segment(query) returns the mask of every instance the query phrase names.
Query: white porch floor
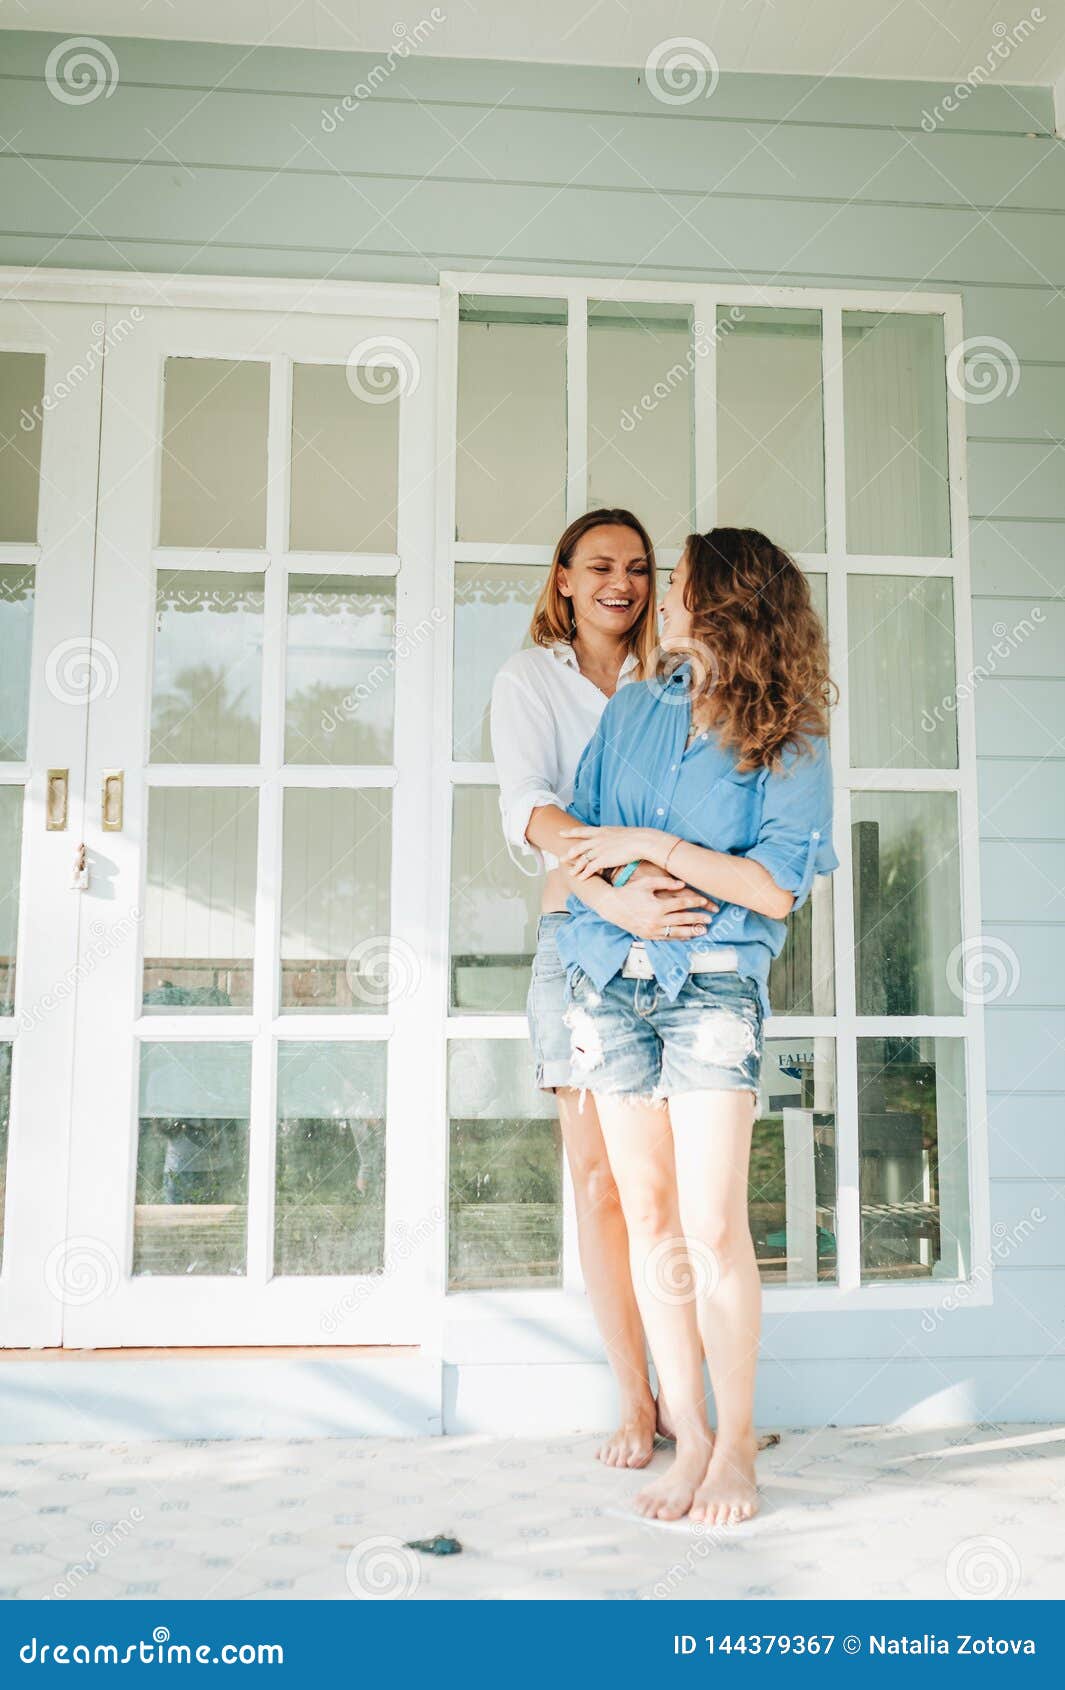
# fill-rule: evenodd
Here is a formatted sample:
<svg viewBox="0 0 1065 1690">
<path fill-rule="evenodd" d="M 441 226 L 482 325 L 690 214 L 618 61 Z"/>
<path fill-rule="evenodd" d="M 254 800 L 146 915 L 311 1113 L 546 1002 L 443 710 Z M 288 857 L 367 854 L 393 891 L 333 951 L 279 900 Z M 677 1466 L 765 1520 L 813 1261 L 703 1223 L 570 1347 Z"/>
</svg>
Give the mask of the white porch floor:
<svg viewBox="0 0 1065 1690">
<path fill-rule="evenodd" d="M 23 1445 L 0 1448 L 0 1596 L 102 1598 L 556 1598 L 1061 1597 L 1065 1592 L 1065 1429 L 1010 1426 L 910 1430 L 896 1427 L 783 1432 L 781 1445 L 761 1455 L 762 1513 L 751 1525 L 727 1531 L 647 1524 L 625 1511 L 641 1475 L 604 1469 L 593 1458 L 593 1437 L 300 1440 Z M 438 1559 L 402 1549 L 403 1539 L 458 1536 L 465 1552 Z"/>
</svg>

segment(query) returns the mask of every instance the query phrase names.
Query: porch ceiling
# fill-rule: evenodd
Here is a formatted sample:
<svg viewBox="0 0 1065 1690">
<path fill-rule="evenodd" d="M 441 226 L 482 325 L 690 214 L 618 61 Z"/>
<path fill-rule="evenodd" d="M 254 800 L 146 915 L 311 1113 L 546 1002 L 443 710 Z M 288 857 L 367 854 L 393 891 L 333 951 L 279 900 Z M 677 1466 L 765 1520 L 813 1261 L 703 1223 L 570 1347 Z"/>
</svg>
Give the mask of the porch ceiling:
<svg viewBox="0 0 1065 1690">
<path fill-rule="evenodd" d="M 500 5 L 497 0 L 462 0 L 436 5 L 420 0 L 398 13 L 394 0 L 180 0 L 18 0 L 0 13 L 0 27 L 78 33 L 375 52 L 395 46 L 400 31 L 418 32 L 419 51 L 428 55 L 641 67 L 655 46 L 684 36 L 709 49 L 721 70 L 758 72 L 958 81 L 989 60 L 1020 21 L 1032 31 L 1000 55 L 995 75 L 1009 83 L 1052 84 L 1065 72 L 1065 0 L 1043 0 L 1034 8 L 1022 3 L 1003 20 L 999 0 L 854 0 L 843 6 L 836 0 L 664 0 L 539 0 L 537 6 Z"/>
</svg>

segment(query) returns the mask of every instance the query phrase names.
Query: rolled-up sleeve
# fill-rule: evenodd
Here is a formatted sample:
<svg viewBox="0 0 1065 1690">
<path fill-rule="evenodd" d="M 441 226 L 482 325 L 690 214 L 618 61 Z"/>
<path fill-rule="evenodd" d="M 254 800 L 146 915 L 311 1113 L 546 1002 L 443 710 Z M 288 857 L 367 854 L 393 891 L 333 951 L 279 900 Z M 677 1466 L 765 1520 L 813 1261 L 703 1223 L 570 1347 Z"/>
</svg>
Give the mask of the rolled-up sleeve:
<svg viewBox="0 0 1065 1690">
<path fill-rule="evenodd" d="M 543 853 L 525 837 L 532 810 L 551 804 L 566 809 L 556 790 L 558 780 L 556 731 L 550 712 L 535 690 L 513 674 L 502 672 L 496 678 L 492 693 L 490 721 L 493 752 L 500 788 L 500 808 L 504 837 L 512 860 L 523 873 L 535 874 L 546 866 Z"/>
<path fill-rule="evenodd" d="M 743 855 L 762 864 L 780 889 L 793 894 L 795 910 L 808 899 L 816 875 L 830 873 L 839 865 L 832 841 L 832 770 L 826 739 L 816 738 L 807 752 L 787 754 L 781 767 L 767 772 L 764 778 L 761 825 L 755 845 Z"/>
</svg>

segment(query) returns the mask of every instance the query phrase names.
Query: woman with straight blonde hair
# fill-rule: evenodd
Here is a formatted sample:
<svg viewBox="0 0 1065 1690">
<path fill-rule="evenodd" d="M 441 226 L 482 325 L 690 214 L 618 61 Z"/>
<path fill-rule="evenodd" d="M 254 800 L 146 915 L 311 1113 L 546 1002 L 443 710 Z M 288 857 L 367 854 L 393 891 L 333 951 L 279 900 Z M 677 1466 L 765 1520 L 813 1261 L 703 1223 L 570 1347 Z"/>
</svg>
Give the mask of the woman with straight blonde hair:
<svg viewBox="0 0 1065 1690">
<path fill-rule="evenodd" d="M 630 1273 L 628 1232 L 592 1098 L 580 1102 L 571 1077 L 570 1035 L 565 1023 L 565 972 L 557 951 L 557 934 L 569 919 L 565 905 L 577 881 L 558 861 L 568 848 L 569 807 L 578 762 L 609 700 L 621 688 L 649 673 L 657 641 L 653 545 L 639 518 L 624 509 L 599 509 L 572 522 L 559 541 L 529 629 L 533 645 L 512 656 L 499 671 L 493 689 L 491 722 L 504 834 L 519 867 L 531 858 L 545 876 L 528 1008 L 538 1087 L 554 1092 L 574 1186 L 580 1255 L 585 1282 L 620 1397 L 619 1426 L 597 1452 L 606 1465 L 643 1468 L 651 1458 L 656 1433 L 671 1435 L 661 1399 L 656 1405 L 649 1381 L 645 1338 Z M 580 881 L 583 902 L 627 933 L 654 940 L 671 931 L 696 936 L 704 931 L 710 900 L 649 865 L 615 889 L 608 875 Z"/>
</svg>

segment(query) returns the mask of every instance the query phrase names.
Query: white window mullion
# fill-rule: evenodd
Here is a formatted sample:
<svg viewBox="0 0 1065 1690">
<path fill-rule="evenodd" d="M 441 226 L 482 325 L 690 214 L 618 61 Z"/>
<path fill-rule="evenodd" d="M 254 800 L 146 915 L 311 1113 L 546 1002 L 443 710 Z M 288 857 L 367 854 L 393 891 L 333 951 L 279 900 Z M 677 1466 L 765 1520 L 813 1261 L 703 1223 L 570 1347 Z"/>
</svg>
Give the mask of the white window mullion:
<svg viewBox="0 0 1065 1690">
<path fill-rule="evenodd" d="M 566 510 L 567 524 L 583 514 L 588 510 L 588 302 L 585 291 L 569 288 L 565 290 L 568 306 L 566 377 L 567 391 L 567 483 Z"/>
<path fill-rule="evenodd" d="M 845 458 L 844 432 L 842 311 L 839 305 L 825 302 L 822 306 L 822 375 L 824 430 L 826 546 L 827 558 L 844 558 L 846 551 Z"/>
<path fill-rule="evenodd" d="M 694 469 L 695 525 L 698 532 L 705 533 L 716 525 L 717 517 L 717 338 L 716 334 L 717 292 L 711 288 L 699 288 L 696 293 L 693 316 L 692 344 L 695 351 L 693 378 Z"/>
</svg>

